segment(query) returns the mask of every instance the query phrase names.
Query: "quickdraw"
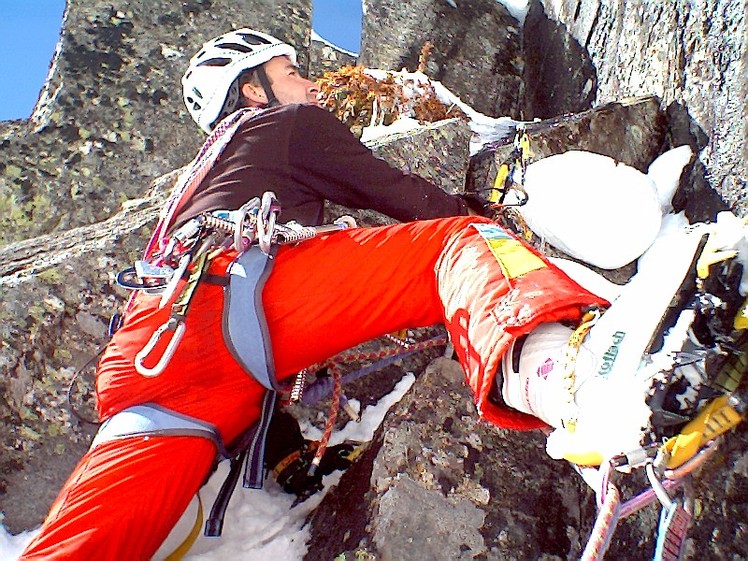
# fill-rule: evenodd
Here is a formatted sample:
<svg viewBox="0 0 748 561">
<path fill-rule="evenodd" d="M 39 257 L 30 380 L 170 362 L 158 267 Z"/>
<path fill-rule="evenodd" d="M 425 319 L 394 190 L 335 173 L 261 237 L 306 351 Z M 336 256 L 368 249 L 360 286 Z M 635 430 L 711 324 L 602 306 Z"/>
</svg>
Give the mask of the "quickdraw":
<svg viewBox="0 0 748 561">
<path fill-rule="evenodd" d="M 165 323 L 156 330 L 142 350 L 135 357 L 135 368 L 137 372 L 146 377 L 155 377 L 162 373 L 171 359 L 184 334 L 186 328 L 185 319 L 191 301 L 197 287 L 207 267 L 209 261 L 207 251 L 203 251 L 197 258 L 193 269 L 181 293 L 172 306 L 170 317 Z M 165 350 L 155 366 L 151 368 L 146 367 L 144 363 L 147 357 L 153 350 L 166 331 L 174 332 Z"/>
<path fill-rule="evenodd" d="M 514 147 L 507 160 L 500 165 L 492 187 L 489 193 L 488 201 L 494 209 L 509 207 L 517 207 L 525 205 L 529 198 L 524 186 L 528 162 L 531 153 L 529 136 L 524 125 L 519 124 L 514 139 Z M 517 200 L 513 202 L 505 202 L 509 192 L 514 192 Z"/>
</svg>

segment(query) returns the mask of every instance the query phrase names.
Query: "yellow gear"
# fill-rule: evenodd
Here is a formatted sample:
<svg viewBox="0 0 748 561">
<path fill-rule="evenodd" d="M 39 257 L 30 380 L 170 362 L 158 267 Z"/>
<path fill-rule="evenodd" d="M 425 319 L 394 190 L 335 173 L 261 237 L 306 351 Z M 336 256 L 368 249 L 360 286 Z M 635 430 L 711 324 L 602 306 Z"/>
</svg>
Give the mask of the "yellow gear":
<svg viewBox="0 0 748 561">
<path fill-rule="evenodd" d="M 680 466 L 693 457 L 708 442 L 738 425 L 742 419 L 741 415 L 734 407 L 730 396 L 721 396 L 711 402 L 691 421 L 682 429 L 681 433 L 669 439 L 660 449 L 668 455 L 667 469 L 674 469 Z"/>
</svg>

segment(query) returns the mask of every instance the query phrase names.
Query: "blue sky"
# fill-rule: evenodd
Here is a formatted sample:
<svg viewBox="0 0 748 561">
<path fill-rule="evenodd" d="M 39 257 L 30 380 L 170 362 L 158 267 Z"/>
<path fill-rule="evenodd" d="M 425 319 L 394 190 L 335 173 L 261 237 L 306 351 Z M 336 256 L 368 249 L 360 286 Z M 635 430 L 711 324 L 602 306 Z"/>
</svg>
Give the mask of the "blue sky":
<svg viewBox="0 0 748 561">
<path fill-rule="evenodd" d="M 59 36 L 65 0 L 0 0 L 0 120 L 25 118 L 30 115 L 46 76 Z M 361 0 L 314 0 L 313 28 L 322 38 L 356 53 L 359 49 L 361 20 Z"/>
</svg>

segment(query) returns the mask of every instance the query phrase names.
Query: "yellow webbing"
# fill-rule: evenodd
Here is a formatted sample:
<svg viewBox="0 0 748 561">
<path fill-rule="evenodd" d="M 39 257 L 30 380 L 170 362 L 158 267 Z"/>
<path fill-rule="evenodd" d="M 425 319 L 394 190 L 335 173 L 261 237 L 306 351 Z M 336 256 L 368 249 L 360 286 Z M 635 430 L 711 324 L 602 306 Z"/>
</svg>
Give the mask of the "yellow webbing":
<svg viewBox="0 0 748 561">
<path fill-rule="evenodd" d="M 183 541 L 169 556 L 165 558 L 165 561 L 181 561 L 191 548 L 199 536 L 204 521 L 202 503 L 199 493 L 197 494 L 198 504 L 198 510 L 195 522 L 190 532 Z"/>
</svg>

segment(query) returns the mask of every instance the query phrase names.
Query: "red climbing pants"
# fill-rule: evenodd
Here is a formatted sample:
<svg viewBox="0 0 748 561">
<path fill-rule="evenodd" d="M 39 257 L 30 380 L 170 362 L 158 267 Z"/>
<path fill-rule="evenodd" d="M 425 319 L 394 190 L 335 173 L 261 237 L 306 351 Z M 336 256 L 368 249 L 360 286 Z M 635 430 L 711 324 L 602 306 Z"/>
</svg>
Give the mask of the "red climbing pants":
<svg viewBox="0 0 748 561">
<path fill-rule="evenodd" d="M 481 218 L 458 217 L 339 232 L 280 249 L 262 295 L 278 377 L 282 379 L 364 341 L 404 328 L 446 323 L 482 414 L 499 425 L 521 428 L 540 426 L 538 419 L 496 408 L 486 399 L 500 357 L 511 340 L 542 322 L 579 318 L 582 306 L 605 303 L 578 286 L 544 259 Z M 207 438 L 182 436 L 134 437 L 99 444 L 85 455 L 57 498 L 38 536 L 20 559 L 147 560 L 156 551 L 208 475 L 217 450 Z M 97 376 L 98 409 L 103 420 L 130 406 L 151 402 L 214 425 L 227 444 L 258 419 L 264 389 L 240 369 L 225 347 L 221 332 L 223 288 L 216 284 L 200 283 L 187 316 L 185 335 L 164 373 L 148 379 L 134 371 L 134 357 L 169 316 L 169 306 L 158 309 L 159 296 L 139 295 L 101 359 Z M 227 259 L 216 259 L 210 273 L 223 274 Z"/>
</svg>

